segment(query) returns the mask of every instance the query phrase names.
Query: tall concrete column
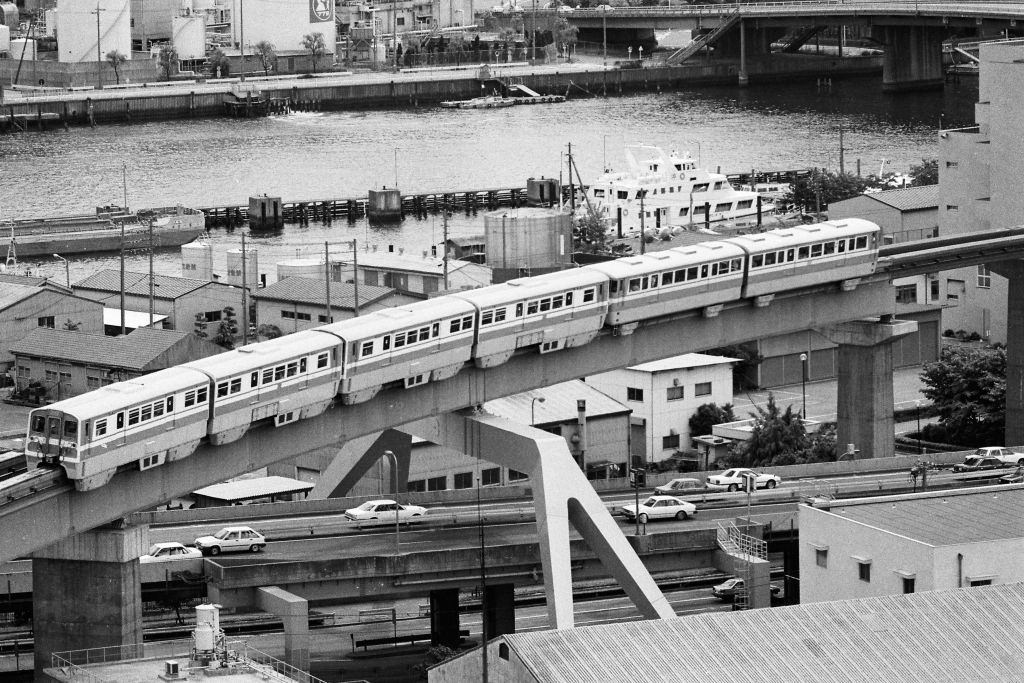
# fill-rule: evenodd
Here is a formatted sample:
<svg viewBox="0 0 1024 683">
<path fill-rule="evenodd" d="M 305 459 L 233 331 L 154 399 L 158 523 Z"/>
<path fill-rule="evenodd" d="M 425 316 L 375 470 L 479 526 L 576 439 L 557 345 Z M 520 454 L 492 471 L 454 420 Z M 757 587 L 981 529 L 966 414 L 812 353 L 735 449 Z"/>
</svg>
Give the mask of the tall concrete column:
<svg viewBox="0 0 1024 683">
<path fill-rule="evenodd" d="M 309 495 L 309 499 L 318 499 L 344 497 L 367 472 L 383 458 L 383 453 L 389 450 L 396 454 L 398 462 L 398 492 L 389 491 L 393 494 L 407 491 L 411 454 L 411 438 L 409 434 L 390 429 L 375 436 L 363 437 L 346 442 L 328 468 L 321 473 L 318 483 Z M 390 490 L 394 488 L 394 481 L 390 478 L 384 485 Z"/>
<path fill-rule="evenodd" d="M 457 648 L 460 642 L 459 593 L 457 589 L 443 589 L 431 591 L 429 597 L 430 603 L 431 645 L 443 645 L 453 648 Z"/>
<path fill-rule="evenodd" d="M 308 672 L 310 663 L 310 642 L 308 601 L 276 586 L 259 588 L 256 593 L 257 604 L 262 610 L 279 616 L 282 620 L 284 631 L 284 662 Z"/>
<path fill-rule="evenodd" d="M 822 333 L 838 346 L 837 449 L 841 454 L 851 442 L 859 452 L 856 457 L 860 459 L 869 458 L 891 457 L 895 454 L 894 441 L 894 415 L 892 342 L 917 330 L 917 322 L 884 319 L 880 322 L 859 321 L 837 324 Z"/>
<path fill-rule="evenodd" d="M 885 26 L 876 28 L 873 32 L 876 38 L 880 38 L 885 45 L 883 64 L 883 91 L 897 91 L 931 89 L 942 89 L 944 81 L 944 75 L 942 61 L 942 43 L 945 31 L 940 27 L 906 26 Z M 882 36 L 876 35 L 881 30 Z"/>
<path fill-rule="evenodd" d="M 740 51 L 740 58 L 738 72 L 738 86 L 745 87 L 749 85 L 749 80 L 747 66 L 747 51 L 745 23 L 742 19 L 739 23 Z"/>
<path fill-rule="evenodd" d="M 1024 261 L 1008 261 L 991 264 L 993 271 L 1008 279 L 1007 310 L 1005 417 L 1004 444 L 1008 446 L 1016 446 L 1024 444 Z"/>
<path fill-rule="evenodd" d="M 486 620 L 488 640 L 501 635 L 515 633 L 514 584 L 507 583 L 505 584 L 488 584 L 485 589 L 484 613 L 482 617 Z"/>
<path fill-rule="evenodd" d="M 35 669 L 37 673 L 51 666 L 51 653 L 94 648 L 124 646 L 126 658 L 140 656 L 143 639 L 139 557 L 146 552 L 148 544 L 148 526 L 135 526 L 124 529 L 104 528 L 83 532 L 34 553 L 32 557 L 34 653 Z"/>
</svg>

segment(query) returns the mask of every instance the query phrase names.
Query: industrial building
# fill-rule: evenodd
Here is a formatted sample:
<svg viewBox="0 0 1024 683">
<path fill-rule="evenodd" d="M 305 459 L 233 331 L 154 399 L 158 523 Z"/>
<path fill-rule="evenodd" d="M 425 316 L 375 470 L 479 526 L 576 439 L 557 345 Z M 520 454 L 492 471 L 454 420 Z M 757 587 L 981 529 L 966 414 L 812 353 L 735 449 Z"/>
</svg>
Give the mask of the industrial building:
<svg viewBox="0 0 1024 683">
<path fill-rule="evenodd" d="M 412 297 L 397 295 L 393 288 L 367 285 L 358 287 L 358 308 L 356 304 L 356 287 L 350 282 L 331 282 L 329 288 L 326 280 L 292 276 L 288 276 L 271 285 L 253 292 L 252 298 L 256 308 L 257 325 L 274 325 L 286 334 L 343 320 L 362 314 L 415 301 Z M 327 311 L 328 289 L 330 297 L 330 318 Z"/>
</svg>

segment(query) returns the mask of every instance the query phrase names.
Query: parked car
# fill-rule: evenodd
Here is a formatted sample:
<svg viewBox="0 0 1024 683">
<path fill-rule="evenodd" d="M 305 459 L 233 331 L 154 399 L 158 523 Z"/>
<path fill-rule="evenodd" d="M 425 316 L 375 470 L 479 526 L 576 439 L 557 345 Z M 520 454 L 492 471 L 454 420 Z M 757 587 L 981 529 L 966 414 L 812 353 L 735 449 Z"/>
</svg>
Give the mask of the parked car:
<svg viewBox="0 0 1024 683">
<path fill-rule="evenodd" d="M 749 473 L 755 475 L 755 488 L 773 489 L 781 482 L 781 478 L 777 475 L 765 473 L 759 473 L 747 468 L 732 468 L 719 475 L 712 475 L 707 478 L 707 488 L 717 490 L 737 491 L 744 487 L 744 473 Z"/>
<path fill-rule="evenodd" d="M 1024 482 L 1024 466 L 1019 466 L 1012 472 L 1004 475 L 998 480 L 1002 484 L 1020 483 Z"/>
<path fill-rule="evenodd" d="M 651 519 L 667 519 L 674 518 L 680 520 L 684 520 L 697 513 L 696 506 L 691 503 L 672 496 L 654 495 L 639 504 L 639 516 L 636 505 L 627 505 L 619 508 L 630 522 L 638 518 L 638 522 L 645 523 Z"/>
<path fill-rule="evenodd" d="M 681 495 L 699 493 L 704 492 L 705 486 L 700 480 L 693 478 L 676 478 L 663 485 L 654 488 L 655 494 L 670 495 Z"/>
<path fill-rule="evenodd" d="M 996 457 L 990 457 L 968 456 L 963 463 L 956 464 L 953 468 L 953 472 L 972 472 L 1006 468 L 1008 466 L 1005 462 Z"/>
<path fill-rule="evenodd" d="M 736 593 L 744 588 L 744 580 L 736 577 L 727 580 L 720 584 L 713 586 L 712 591 L 714 596 L 725 601 L 731 601 L 736 597 Z M 778 596 L 781 592 L 781 587 L 775 584 L 770 584 L 770 592 L 772 596 Z"/>
<path fill-rule="evenodd" d="M 1009 448 L 1001 447 L 980 447 L 971 455 L 979 457 L 993 457 L 997 458 L 1005 464 L 1009 466 L 1018 465 L 1024 465 L 1024 454 L 1016 452 Z"/>
<path fill-rule="evenodd" d="M 384 499 L 368 501 L 355 508 L 346 510 L 344 514 L 350 520 L 361 522 L 369 522 L 374 521 L 382 523 L 395 523 L 397 514 L 399 523 L 410 523 L 413 519 L 422 517 L 427 514 L 427 509 L 420 506 L 400 504 L 393 500 Z"/>
<path fill-rule="evenodd" d="M 267 545 L 263 535 L 247 526 L 232 526 L 224 528 L 212 535 L 199 537 L 195 541 L 196 548 L 200 550 L 203 555 L 218 555 L 222 552 L 241 551 L 258 552 Z"/>
<path fill-rule="evenodd" d="M 186 546 L 181 543 L 175 542 L 162 542 L 153 544 L 149 549 L 148 554 L 142 555 L 139 559 L 140 563 L 154 563 L 190 559 L 197 559 L 202 557 L 202 553 L 198 548 Z"/>
</svg>

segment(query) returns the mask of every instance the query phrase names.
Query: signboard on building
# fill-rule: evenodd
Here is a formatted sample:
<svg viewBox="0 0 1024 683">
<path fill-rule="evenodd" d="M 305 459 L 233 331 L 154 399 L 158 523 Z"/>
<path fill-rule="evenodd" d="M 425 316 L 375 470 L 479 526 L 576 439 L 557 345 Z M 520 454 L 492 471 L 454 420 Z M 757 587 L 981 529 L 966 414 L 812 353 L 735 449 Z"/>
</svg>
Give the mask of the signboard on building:
<svg viewBox="0 0 1024 683">
<path fill-rule="evenodd" d="M 310 14 L 310 23 L 319 23 L 333 21 L 333 2 L 330 0 L 309 0 Z"/>
</svg>

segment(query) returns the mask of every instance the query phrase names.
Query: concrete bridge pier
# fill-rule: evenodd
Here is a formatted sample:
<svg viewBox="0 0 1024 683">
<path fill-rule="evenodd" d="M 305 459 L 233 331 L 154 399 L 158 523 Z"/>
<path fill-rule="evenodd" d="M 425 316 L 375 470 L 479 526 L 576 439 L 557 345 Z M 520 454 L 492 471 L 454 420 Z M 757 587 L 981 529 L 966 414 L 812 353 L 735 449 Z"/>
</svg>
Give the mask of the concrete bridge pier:
<svg viewBox="0 0 1024 683">
<path fill-rule="evenodd" d="M 322 499 L 346 496 L 356 483 L 377 463 L 384 457 L 385 451 L 390 451 L 396 455 L 398 467 L 397 490 L 395 491 L 395 480 L 391 477 L 384 483 L 392 494 L 407 491 L 409 469 L 411 456 L 411 438 L 409 434 L 390 429 L 373 436 L 361 437 L 347 441 L 320 476 L 316 486 L 310 493 L 309 499 Z"/>
<path fill-rule="evenodd" d="M 284 631 L 284 661 L 293 666 L 304 671 L 309 671 L 310 657 L 309 610 L 307 600 L 275 586 L 258 588 L 256 592 L 257 605 L 264 611 L 279 616 L 282 620 Z"/>
<path fill-rule="evenodd" d="M 993 271 L 1008 279 L 1007 306 L 1005 419 L 1004 436 L 1004 444 L 1011 445 L 1024 444 L 1024 260 L 1001 262 L 990 264 Z"/>
<path fill-rule="evenodd" d="M 486 584 L 484 591 L 483 618 L 486 628 L 488 640 L 502 635 L 515 633 L 514 583 L 503 583 L 501 584 Z"/>
<path fill-rule="evenodd" d="M 893 457 L 895 453 L 894 436 L 893 357 L 891 343 L 917 330 L 917 322 L 892 320 L 887 316 L 880 321 L 856 321 L 837 324 L 822 333 L 838 346 L 837 450 L 843 451 L 848 443 L 858 449 L 857 459 Z"/>
<path fill-rule="evenodd" d="M 429 595 L 431 631 L 431 645 L 442 645 L 456 649 L 460 643 L 460 633 L 459 592 L 457 588 L 432 590 Z"/>
<path fill-rule="evenodd" d="M 33 595 L 34 662 L 37 675 L 51 666 L 51 653 L 105 647 L 122 648 L 125 658 L 140 656 L 143 639 L 140 567 L 138 558 L 148 550 L 148 526 L 134 526 L 126 528 L 105 527 L 77 534 L 34 553 L 32 557 Z"/>
<path fill-rule="evenodd" d="M 874 28 L 873 35 L 882 41 L 885 47 L 882 90 L 891 92 L 911 90 L 938 89 L 943 88 L 944 78 L 942 59 L 942 42 L 946 31 L 940 27 L 910 26 L 885 26 Z"/>
</svg>

